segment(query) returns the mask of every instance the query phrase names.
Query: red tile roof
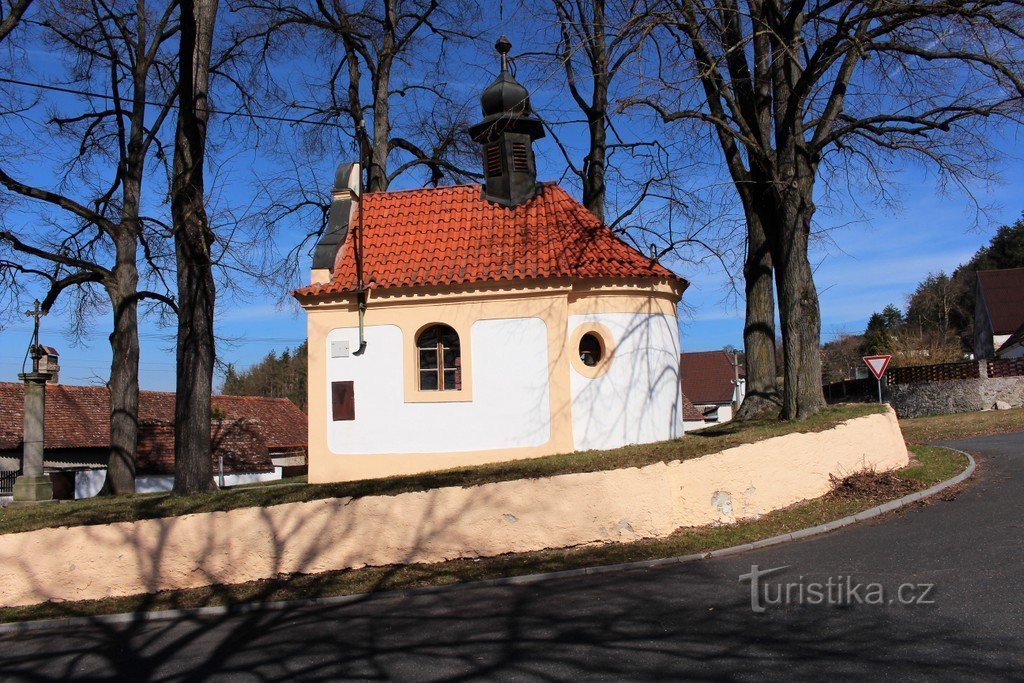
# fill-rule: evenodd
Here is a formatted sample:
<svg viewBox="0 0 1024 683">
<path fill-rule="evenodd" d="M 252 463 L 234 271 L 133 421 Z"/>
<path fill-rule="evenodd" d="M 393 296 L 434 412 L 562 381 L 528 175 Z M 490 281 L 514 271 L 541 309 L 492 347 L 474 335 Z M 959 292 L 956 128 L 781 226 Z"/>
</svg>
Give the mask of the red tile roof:
<svg viewBox="0 0 1024 683">
<path fill-rule="evenodd" d="M 980 294 L 984 301 L 995 335 L 1012 334 L 1024 323 L 1024 268 L 977 271 Z"/>
<path fill-rule="evenodd" d="M 695 404 L 730 403 L 733 399 L 735 387 L 733 383 L 735 377 L 732 357 L 724 351 L 714 351 L 683 353 L 680 359 L 680 371 L 683 394 Z M 743 377 L 743 370 L 741 366 L 739 375 Z"/>
<path fill-rule="evenodd" d="M 268 450 L 257 423 L 249 420 L 218 420 L 212 425 L 211 434 L 213 442 L 212 460 L 214 476 L 218 475 L 221 457 L 226 475 L 241 472 L 271 472 L 274 468 Z M 141 474 L 160 475 L 174 475 L 174 424 L 168 421 L 157 421 L 140 425 L 137 472 Z"/>
<path fill-rule="evenodd" d="M 61 385 L 46 385 L 45 449 L 109 448 L 109 391 L 104 387 Z M 226 421 L 244 421 L 271 452 L 306 450 L 307 445 L 307 418 L 299 408 L 286 399 L 243 396 L 213 396 L 213 408 Z M 23 385 L 19 383 L 0 383 L 0 450 L 16 450 L 20 448 L 23 426 Z M 140 450 L 146 424 L 173 424 L 174 410 L 174 393 L 141 391 L 139 400 Z"/>
<path fill-rule="evenodd" d="M 409 287 L 566 277 L 579 278 L 622 278 L 657 277 L 686 282 L 625 243 L 555 183 L 543 183 L 536 197 L 517 207 L 506 208 L 483 199 L 479 184 L 368 194 L 364 195 L 363 273 L 367 288 Z M 293 292 L 296 297 L 303 297 L 350 292 L 356 289 L 356 266 L 351 236 L 339 249 L 330 283 L 309 285 Z"/>
<path fill-rule="evenodd" d="M 704 414 L 700 411 L 699 411 L 685 394 L 681 394 L 682 412 L 682 417 L 684 421 L 690 422 L 699 421 L 703 422 L 705 418 Z"/>
</svg>

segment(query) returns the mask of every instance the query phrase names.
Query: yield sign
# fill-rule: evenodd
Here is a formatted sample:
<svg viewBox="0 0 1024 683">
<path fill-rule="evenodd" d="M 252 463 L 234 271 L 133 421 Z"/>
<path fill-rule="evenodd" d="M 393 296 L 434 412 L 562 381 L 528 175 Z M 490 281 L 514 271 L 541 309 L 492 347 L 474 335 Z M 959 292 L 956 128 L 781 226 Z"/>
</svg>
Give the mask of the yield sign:
<svg viewBox="0 0 1024 683">
<path fill-rule="evenodd" d="M 863 357 L 863 359 L 875 377 L 880 380 L 884 374 L 891 359 L 891 355 L 876 355 L 872 356 Z"/>
</svg>

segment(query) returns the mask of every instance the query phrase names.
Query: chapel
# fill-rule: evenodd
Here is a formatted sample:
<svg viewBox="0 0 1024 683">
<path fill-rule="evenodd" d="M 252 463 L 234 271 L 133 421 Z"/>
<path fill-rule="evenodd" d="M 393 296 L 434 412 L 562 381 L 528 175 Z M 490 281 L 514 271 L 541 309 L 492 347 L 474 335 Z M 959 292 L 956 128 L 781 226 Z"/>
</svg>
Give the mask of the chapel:
<svg viewBox="0 0 1024 683">
<path fill-rule="evenodd" d="M 545 133 L 531 106 L 529 93 L 510 73 L 508 55 L 511 45 L 503 36 L 496 45 L 501 60 L 500 75 L 481 95 L 482 120 L 468 130 L 481 149 L 484 184 L 363 193 L 359 164 L 343 164 L 336 174 L 327 230 L 314 249 L 310 284 L 292 292 L 308 315 L 308 461 L 310 483 L 355 480 L 672 439 L 682 435 L 677 306 L 688 282 L 620 239 L 556 183 L 538 182 L 533 144 Z"/>
</svg>

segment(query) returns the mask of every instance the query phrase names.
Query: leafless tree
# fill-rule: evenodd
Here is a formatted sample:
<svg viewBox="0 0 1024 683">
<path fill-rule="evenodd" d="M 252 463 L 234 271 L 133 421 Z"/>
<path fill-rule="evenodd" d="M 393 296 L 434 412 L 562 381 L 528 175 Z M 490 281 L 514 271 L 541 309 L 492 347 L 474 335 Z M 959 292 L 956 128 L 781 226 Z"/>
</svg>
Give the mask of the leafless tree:
<svg viewBox="0 0 1024 683">
<path fill-rule="evenodd" d="M 0 2 L 0 43 L 2 43 L 15 28 L 19 23 L 33 1 L 34 0 L 8 0 L 4 2 Z"/>
<path fill-rule="evenodd" d="M 109 382 L 111 447 L 104 493 L 133 493 L 137 440 L 139 338 L 138 333 L 138 304 L 147 298 L 174 307 L 161 280 L 165 224 L 144 214 L 143 188 L 151 166 L 164 156 L 159 133 L 173 103 L 173 80 L 165 46 L 177 31 L 174 2 L 159 4 L 112 0 L 74 3 L 59 1 L 44 5 L 37 19 L 43 31 L 28 38 L 41 39 L 66 61 L 67 71 L 61 87 L 80 92 L 78 111 L 67 113 L 63 102 L 55 108 L 45 126 L 52 140 L 69 144 L 54 187 L 40 187 L 15 177 L 32 151 L 24 147 L 0 158 L 0 183 L 11 196 L 18 196 L 40 208 L 40 226 L 19 231 L 7 224 L 0 229 L 0 241 L 11 253 L 0 265 L 9 274 L 42 278 L 48 289 L 42 307 L 48 311 L 64 291 L 80 293 L 79 307 L 89 305 L 94 285 L 102 289 L 113 312 L 112 358 Z M 139 259 L 144 261 L 145 273 L 155 284 L 153 291 L 140 284 Z"/>
<path fill-rule="evenodd" d="M 215 356 L 214 323 L 215 288 L 212 252 L 214 238 L 206 209 L 204 171 L 211 103 L 209 87 L 214 35 L 218 6 L 217 0 L 180 0 L 181 34 L 179 45 L 178 117 L 176 130 L 172 180 L 171 207 L 177 271 L 178 315 L 175 412 L 175 494 L 186 495 L 214 489 L 211 455 L 211 399 Z"/>
<path fill-rule="evenodd" d="M 763 228 L 768 255 L 746 273 L 756 280 L 764 277 L 769 262 L 774 271 L 785 357 L 783 417 L 807 418 L 825 405 L 821 390 L 820 309 L 807 249 L 815 213 L 815 191 L 837 191 L 843 182 L 887 196 L 891 189 L 886 169 L 895 157 L 934 165 L 945 179 L 955 183 L 986 176 L 994 151 L 989 133 L 993 124 L 1020 121 L 1023 87 L 1022 3 L 1017 0 L 929 0 L 898 2 L 821 0 L 657 0 L 652 7 L 661 17 L 663 35 L 673 43 L 660 68 L 661 91 L 634 100 L 653 109 L 667 122 L 699 122 L 712 127 L 730 176 L 750 222 L 749 254 L 760 255 L 758 228 Z M 765 326 L 767 308 L 749 313 L 746 327 Z M 748 360 L 759 356 L 748 349 Z"/>
<path fill-rule="evenodd" d="M 306 138 L 314 146 L 327 139 L 333 151 L 338 135 L 356 144 L 367 178 L 368 191 L 384 191 L 397 176 L 426 168 L 430 183 L 478 177 L 475 170 L 468 170 L 459 162 L 475 150 L 465 133 L 467 108 L 451 98 L 442 75 L 448 42 L 467 36 L 477 9 L 471 1 L 443 2 L 436 0 L 375 0 L 352 4 L 340 1 L 316 2 L 309 0 L 237 0 L 232 7 L 252 21 L 237 41 L 255 48 L 255 57 L 264 78 L 272 80 L 273 72 L 266 67 L 279 63 L 279 54 L 293 55 L 297 49 L 322 70 L 323 76 L 310 74 L 309 93 L 295 93 L 285 86 L 281 104 L 290 115 L 315 125 L 307 127 Z"/>
</svg>

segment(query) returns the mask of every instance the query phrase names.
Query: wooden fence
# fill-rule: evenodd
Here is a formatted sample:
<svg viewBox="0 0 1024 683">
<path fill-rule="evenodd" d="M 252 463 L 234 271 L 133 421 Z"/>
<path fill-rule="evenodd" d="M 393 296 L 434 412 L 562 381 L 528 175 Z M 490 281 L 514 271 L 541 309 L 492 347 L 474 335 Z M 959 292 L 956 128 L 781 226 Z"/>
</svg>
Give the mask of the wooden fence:
<svg viewBox="0 0 1024 683">
<path fill-rule="evenodd" d="M 1009 377 L 1024 376 L 1024 358 L 1008 358 L 1004 359 L 991 359 L 986 362 L 987 377 Z"/>
<path fill-rule="evenodd" d="M 971 379 L 980 377 L 980 368 L 977 361 L 966 361 L 964 362 L 950 363 L 931 365 L 892 368 L 886 373 L 889 384 L 904 384 L 926 382 Z"/>
</svg>

